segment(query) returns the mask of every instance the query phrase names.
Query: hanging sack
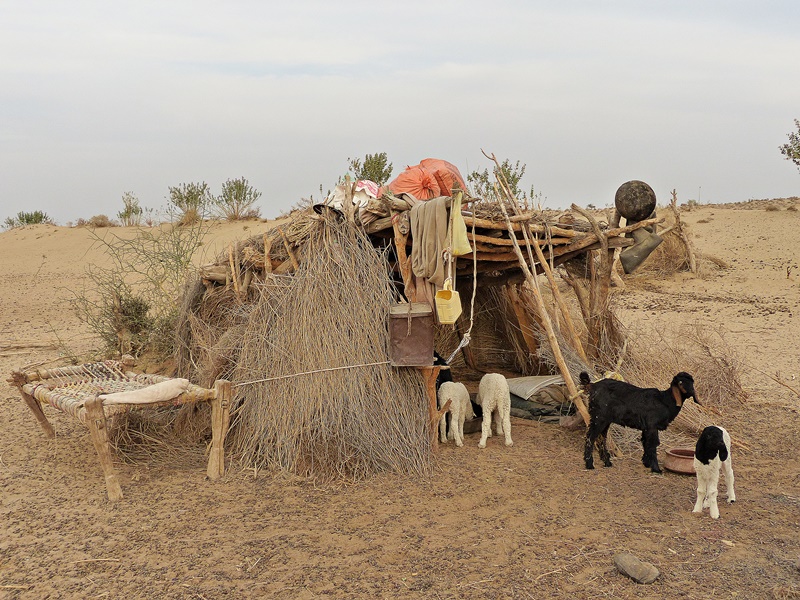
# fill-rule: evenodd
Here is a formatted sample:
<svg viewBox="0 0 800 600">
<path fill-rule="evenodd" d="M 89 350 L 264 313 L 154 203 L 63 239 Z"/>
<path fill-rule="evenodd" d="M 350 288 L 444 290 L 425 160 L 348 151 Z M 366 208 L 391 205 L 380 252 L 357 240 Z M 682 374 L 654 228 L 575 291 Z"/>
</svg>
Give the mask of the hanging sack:
<svg viewBox="0 0 800 600">
<path fill-rule="evenodd" d="M 450 224 L 452 237 L 452 256 L 461 256 L 472 253 L 472 249 L 467 236 L 467 230 L 465 222 L 461 213 L 461 204 L 462 192 L 458 192 L 452 199 Z"/>
</svg>

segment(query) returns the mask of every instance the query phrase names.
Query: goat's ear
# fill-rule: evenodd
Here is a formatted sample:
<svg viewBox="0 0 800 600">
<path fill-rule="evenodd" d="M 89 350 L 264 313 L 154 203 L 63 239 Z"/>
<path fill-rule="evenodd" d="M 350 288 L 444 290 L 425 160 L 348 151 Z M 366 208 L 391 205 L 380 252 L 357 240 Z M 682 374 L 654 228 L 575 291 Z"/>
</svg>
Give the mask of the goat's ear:
<svg viewBox="0 0 800 600">
<path fill-rule="evenodd" d="M 726 461 L 728 458 L 729 453 L 728 450 L 727 446 L 723 442 L 719 449 L 719 457 L 722 462 Z"/>
<path fill-rule="evenodd" d="M 675 401 L 677 407 L 682 407 L 683 402 L 683 398 L 679 390 L 683 387 L 679 385 L 677 389 L 674 386 L 671 388 L 673 397 Z"/>
</svg>

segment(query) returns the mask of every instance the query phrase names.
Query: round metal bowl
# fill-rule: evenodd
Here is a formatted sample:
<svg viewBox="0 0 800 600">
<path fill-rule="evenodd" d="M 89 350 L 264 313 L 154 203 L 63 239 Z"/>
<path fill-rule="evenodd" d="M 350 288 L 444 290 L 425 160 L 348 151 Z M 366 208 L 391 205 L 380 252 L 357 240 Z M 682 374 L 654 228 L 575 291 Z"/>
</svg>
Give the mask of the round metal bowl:
<svg viewBox="0 0 800 600">
<path fill-rule="evenodd" d="M 667 470 L 677 473 L 691 475 L 695 475 L 694 462 L 694 448 L 673 448 L 666 451 L 664 466 Z"/>
</svg>

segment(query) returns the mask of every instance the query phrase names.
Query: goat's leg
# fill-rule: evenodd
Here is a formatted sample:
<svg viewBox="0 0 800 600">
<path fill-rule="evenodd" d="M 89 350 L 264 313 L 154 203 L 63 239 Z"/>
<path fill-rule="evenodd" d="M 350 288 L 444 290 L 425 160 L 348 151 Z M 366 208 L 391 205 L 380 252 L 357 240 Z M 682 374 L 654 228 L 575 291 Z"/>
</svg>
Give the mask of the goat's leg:
<svg viewBox="0 0 800 600">
<path fill-rule="evenodd" d="M 457 447 L 463 447 L 463 428 L 464 416 L 461 411 L 459 406 L 455 406 L 451 413 L 451 421 L 450 423 L 454 441 Z"/>
<path fill-rule="evenodd" d="M 486 441 L 488 437 L 491 437 L 491 429 L 492 411 L 484 411 L 483 416 L 481 437 L 478 445 L 480 449 L 486 447 Z"/>
<path fill-rule="evenodd" d="M 731 461 L 730 450 L 729 452 L 728 459 L 722 462 L 722 467 L 724 471 L 727 493 L 727 500 L 730 504 L 736 501 L 734 489 L 734 478 Z"/>
<path fill-rule="evenodd" d="M 710 515 L 712 519 L 718 519 L 720 515 L 717 502 L 719 475 L 719 469 L 715 468 L 711 475 L 709 482 L 708 480 L 706 495 L 704 505 L 709 507 Z"/>
<path fill-rule="evenodd" d="M 512 446 L 513 442 L 511 438 L 510 410 L 505 408 L 502 412 L 503 431 L 505 436 L 505 446 Z"/>
<path fill-rule="evenodd" d="M 695 513 L 701 513 L 703 509 L 706 495 L 707 485 L 707 479 L 704 473 L 697 473 L 697 493 L 696 502 L 692 512 Z"/>
<path fill-rule="evenodd" d="M 645 456 L 643 461 L 645 466 L 650 468 L 653 473 L 661 473 L 657 457 L 657 449 L 660 443 L 658 431 L 656 430 L 645 430 L 644 437 L 644 452 Z"/>
<path fill-rule="evenodd" d="M 647 446 L 646 435 L 646 430 L 642 430 L 641 435 L 641 442 L 643 450 L 642 458 L 642 462 L 645 467 L 650 467 L 650 466 L 647 460 L 647 454 L 646 450 Z"/>
<path fill-rule="evenodd" d="M 594 469 L 593 460 L 593 455 L 595 442 L 602 431 L 602 427 L 598 425 L 597 421 L 592 419 L 587 429 L 585 438 L 584 459 L 586 469 Z"/>
<path fill-rule="evenodd" d="M 446 434 L 446 418 L 448 413 L 446 413 L 441 416 L 439 423 L 439 427 L 440 441 L 442 443 L 446 443 L 447 439 Z"/>
<path fill-rule="evenodd" d="M 598 436 L 596 442 L 599 455 L 605 467 L 611 467 L 612 465 L 610 453 L 607 448 L 608 431 L 610 427 L 610 422 Z"/>
</svg>

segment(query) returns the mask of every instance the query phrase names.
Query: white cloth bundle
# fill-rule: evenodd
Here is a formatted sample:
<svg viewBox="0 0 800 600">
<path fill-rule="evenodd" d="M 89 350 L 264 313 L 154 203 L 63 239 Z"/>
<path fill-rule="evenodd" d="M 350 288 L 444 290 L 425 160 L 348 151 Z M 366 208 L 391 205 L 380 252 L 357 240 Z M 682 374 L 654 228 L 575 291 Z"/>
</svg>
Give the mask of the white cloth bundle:
<svg viewBox="0 0 800 600">
<path fill-rule="evenodd" d="M 171 400 L 186 391 L 190 382 L 186 379 L 176 378 L 157 383 L 137 390 L 125 391 L 108 394 L 103 394 L 99 396 L 105 405 L 118 404 L 143 404 L 159 402 Z"/>
</svg>

